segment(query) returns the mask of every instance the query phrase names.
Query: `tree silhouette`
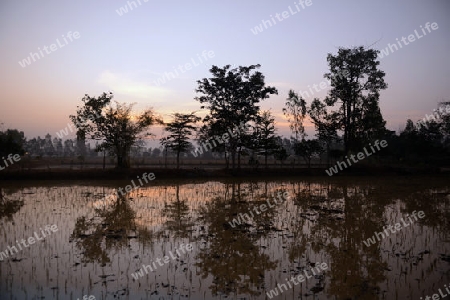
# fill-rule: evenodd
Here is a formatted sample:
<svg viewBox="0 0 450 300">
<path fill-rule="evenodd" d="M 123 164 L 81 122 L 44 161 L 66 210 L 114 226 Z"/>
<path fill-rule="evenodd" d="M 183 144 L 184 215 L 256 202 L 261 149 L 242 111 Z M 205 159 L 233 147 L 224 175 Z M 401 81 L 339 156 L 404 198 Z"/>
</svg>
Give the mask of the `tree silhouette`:
<svg viewBox="0 0 450 300">
<path fill-rule="evenodd" d="M 382 118 L 378 103 L 380 90 L 386 89 L 387 85 L 384 81 L 385 73 L 378 69 L 379 63 L 377 56 L 379 51 L 372 49 L 366 49 L 362 46 L 349 49 L 345 48 L 340 48 L 337 55 L 328 54 L 327 59 L 331 71 L 323 76 L 330 80 L 332 88 L 324 101 L 329 106 L 334 106 L 339 103 L 341 104 L 335 112 L 338 117 L 336 123 L 344 133 L 344 138 L 345 152 L 347 153 L 352 150 L 359 149 L 367 140 L 379 135 L 380 132 L 384 133 L 384 128 L 385 122 Z"/>
<path fill-rule="evenodd" d="M 6 156 L 9 154 L 16 154 L 23 155 L 24 151 L 23 149 L 25 142 L 24 132 L 20 132 L 15 129 L 8 129 L 5 131 L 0 131 L 0 156 Z"/>
<path fill-rule="evenodd" d="M 252 137 L 252 141 L 250 141 L 250 147 L 256 150 L 259 154 L 264 155 L 265 161 L 265 168 L 267 168 L 267 162 L 268 156 L 274 154 L 278 147 L 277 142 L 277 138 L 275 134 L 276 130 L 274 122 L 276 121 L 269 111 L 263 111 L 256 119 Z"/>
<path fill-rule="evenodd" d="M 201 106 L 202 109 L 206 108 L 209 109 L 209 113 L 203 120 L 205 124 L 203 132 L 210 138 L 217 136 L 221 137 L 226 134 L 235 127 L 250 121 L 255 121 L 259 111 L 258 103 L 271 95 L 278 93 L 276 88 L 265 85 L 265 78 L 263 74 L 256 70 L 261 67 L 259 64 L 246 67 L 241 66 L 232 70 L 230 64 L 221 68 L 214 66 L 209 70 L 214 77 L 204 79 L 197 81 L 198 85 L 196 92 L 203 94 L 195 99 L 205 105 Z M 227 141 L 224 142 L 227 151 L 231 153 L 232 168 L 235 169 L 236 153 L 238 156 L 238 162 L 239 164 L 240 152 L 243 145 L 243 137 L 245 133 L 237 132 L 235 137 L 229 133 Z"/>
<path fill-rule="evenodd" d="M 188 140 L 189 138 L 196 129 L 197 128 L 193 125 L 202 118 L 196 116 L 194 112 L 188 114 L 175 113 L 173 116 L 173 121 L 166 124 L 165 130 L 169 132 L 169 136 L 165 137 L 161 139 L 161 145 L 170 149 L 176 153 L 177 161 L 177 169 L 179 169 L 180 162 L 179 160 L 181 152 L 186 152 L 190 148 L 191 144 Z"/>
<path fill-rule="evenodd" d="M 137 140 L 147 135 L 147 129 L 153 124 L 161 122 L 152 109 L 148 109 L 139 115 L 134 116 L 131 110 L 133 105 L 122 104 L 115 102 L 115 106 L 111 103 L 112 93 L 104 93 L 97 98 L 86 95 L 81 101 L 85 104 L 80 108 L 79 106 L 76 115 L 71 115 L 70 118 L 77 128 L 77 140 L 83 140 L 87 137 L 94 140 L 99 140 L 103 142 L 98 146 L 102 149 L 106 149 L 114 153 L 117 157 L 117 168 L 129 168 L 129 156 L 131 148 Z"/>
<path fill-rule="evenodd" d="M 315 98 L 311 104 L 310 108 L 308 111 L 310 117 L 315 126 L 316 130 L 316 135 L 320 142 L 323 142 L 325 145 L 327 153 L 327 166 L 331 165 L 330 164 L 331 152 L 331 144 L 339 140 L 337 133 L 338 126 L 336 113 L 329 113 L 326 108 L 326 105 L 317 98 Z"/>
<path fill-rule="evenodd" d="M 303 123 L 307 113 L 306 102 L 304 99 L 292 90 L 290 90 L 288 96 L 287 100 L 285 104 L 287 106 L 283 109 L 283 113 L 287 118 L 291 130 L 295 135 L 295 140 L 298 141 L 300 137 L 302 140 L 306 136 Z"/>
<path fill-rule="evenodd" d="M 309 170 L 310 169 L 313 156 L 320 155 L 323 149 L 320 143 L 317 139 L 311 140 L 307 140 L 303 139 L 303 140 L 294 144 L 294 150 L 296 155 L 303 157 L 303 158 L 308 165 Z"/>
</svg>

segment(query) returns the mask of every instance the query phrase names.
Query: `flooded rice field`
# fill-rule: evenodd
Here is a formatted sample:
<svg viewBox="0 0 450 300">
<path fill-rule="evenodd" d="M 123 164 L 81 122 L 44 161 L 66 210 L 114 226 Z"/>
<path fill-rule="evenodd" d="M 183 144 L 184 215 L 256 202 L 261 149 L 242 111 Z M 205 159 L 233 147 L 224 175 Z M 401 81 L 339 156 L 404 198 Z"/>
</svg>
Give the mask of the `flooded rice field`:
<svg viewBox="0 0 450 300">
<path fill-rule="evenodd" d="M 197 182 L 157 180 L 123 195 L 116 190 L 130 182 L 52 182 L 2 183 L 0 205 L 0 299 L 418 299 L 435 294 L 447 295 L 450 284 L 450 183 L 448 179 L 418 178 L 337 178 L 332 181 L 324 179 L 288 179 L 269 181 L 219 181 Z"/>
</svg>

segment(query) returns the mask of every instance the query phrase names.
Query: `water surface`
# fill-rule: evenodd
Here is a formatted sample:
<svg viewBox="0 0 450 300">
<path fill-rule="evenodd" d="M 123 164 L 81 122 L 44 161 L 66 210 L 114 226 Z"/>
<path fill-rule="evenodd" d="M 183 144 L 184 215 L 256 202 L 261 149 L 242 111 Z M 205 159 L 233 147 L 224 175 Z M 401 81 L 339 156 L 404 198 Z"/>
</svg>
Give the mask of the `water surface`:
<svg viewBox="0 0 450 300">
<path fill-rule="evenodd" d="M 0 261 L 0 299 L 80 299 L 85 295 L 92 295 L 99 299 L 269 299 L 267 293 L 276 288 L 279 295 L 273 299 L 418 299 L 436 293 L 450 283 L 450 186 L 446 178 L 379 178 L 290 179 L 263 181 L 212 181 L 206 182 L 154 181 L 121 197 L 112 197 L 100 207 L 94 204 L 131 182 L 52 182 L 3 183 L 0 205 L 0 251 L 5 251 L 8 246 L 17 246 L 17 241 L 45 233 L 45 225 L 57 225 L 57 231 Z M 328 268 L 297 285 L 289 284 L 285 280 L 303 273 L 325 262 Z M 399 222 L 402 229 L 381 238 L 368 247 L 366 239 Z M 231 222 L 245 212 L 250 216 L 239 225 Z M 290 196 L 286 201 L 273 202 L 278 192 Z M 424 217 L 415 219 L 410 214 L 423 211 Z M 154 266 L 146 273 L 140 268 L 144 265 Z M 280 293 L 279 284 L 285 284 L 287 289 Z M 180 250 L 187 245 L 192 245 L 191 251 Z M 267 205 L 263 213 L 260 208 L 262 204 Z"/>
</svg>

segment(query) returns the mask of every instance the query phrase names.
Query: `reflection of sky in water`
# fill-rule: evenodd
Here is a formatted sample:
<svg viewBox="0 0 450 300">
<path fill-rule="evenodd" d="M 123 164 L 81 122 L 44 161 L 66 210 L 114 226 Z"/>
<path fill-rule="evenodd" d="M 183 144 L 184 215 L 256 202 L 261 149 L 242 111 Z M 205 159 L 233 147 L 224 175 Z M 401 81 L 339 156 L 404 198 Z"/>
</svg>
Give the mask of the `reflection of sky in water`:
<svg viewBox="0 0 450 300">
<path fill-rule="evenodd" d="M 39 228 L 49 224 L 57 224 L 58 231 L 0 263 L 0 283 L 1 299 L 35 299 L 42 296 L 48 299 L 76 299 L 86 295 L 94 295 L 98 299 L 112 299 L 116 296 L 124 299 L 157 298 L 161 296 L 178 298 L 209 299 L 212 295 L 264 299 L 265 293 L 292 276 L 296 276 L 315 263 L 327 262 L 329 268 L 324 272 L 325 276 L 310 279 L 284 292 L 280 298 L 316 293 L 315 300 L 335 296 L 340 299 L 350 298 L 377 299 L 409 299 L 432 294 L 449 282 L 449 203 L 445 184 L 432 191 L 420 185 L 424 180 L 418 180 L 418 185 L 408 185 L 408 181 L 388 179 L 379 183 L 369 179 L 358 184 L 332 183 L 302 183 L 290 181 L 248 183 L 214 182 L 176 185 L 172 183 L 160 186 L 153 184 L 130 193 L 128 198 L 110 202 L 99 210 L 94 209 L 93 203 L 114 192 L 112 187 L 78 185 L 36 186 L 3 189 L 4 201 L 8 201 L 9 213 L 2 203 L 1 209 L 0 252 L 15 244 L 17 240 L 32 236 Z M 424 210 L 425 217 L 369 247 L 362 242 L 381 230 L 383 225 L 393 225 L 414 210 Z M 233 228 L 228 224 L 238 215 L 264 203 L 280 190 L 289 192 L 290 199 Z M 193 251 L 184 253 L 135 281 L 130 275 L 142 267 L 179 249 L 181 243 L 194 245 Z M 24 204 L 11 209 L 11 200 L 23 200 Z"/>
</svg>

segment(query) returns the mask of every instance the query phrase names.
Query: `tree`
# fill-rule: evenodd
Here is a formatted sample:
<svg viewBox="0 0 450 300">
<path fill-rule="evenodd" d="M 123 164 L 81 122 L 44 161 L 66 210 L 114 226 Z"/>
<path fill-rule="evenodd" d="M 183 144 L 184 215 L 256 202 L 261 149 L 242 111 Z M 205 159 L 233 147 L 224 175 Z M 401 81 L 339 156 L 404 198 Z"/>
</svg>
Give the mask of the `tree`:
<svg viewBox="0 0 450 300">
<path fill-rule="evenodd" d="M 84 137 L 80 138 L 81 137 L 77 137 L 76 143 L 76 147 L 75 151 L 76 155 L 79 159 L 83 160 L 86 155 L 87 151 L 86 146 L 86 141 Z"/>
<path fill-rule="evenodd" d="M 177 169 L 179 169 L 179 160 L 181 152 L 186 152 L 190 148 L 191 144 L 188 140 L 189 138 L 196 129 L 197 128 L 193 125 L 198 122 L 202 118 L 196 116 L 194 112 L 188 114 L 175 113 L 173 116 L 173 121 L 165 125 L 165 130 L 170 133 L 168 136 L 161 139 L 161 145 L 170 149 L 176 153 L 177 161 Z"/>
<path fill-rule="evenodd" d="M 0 157 L 9 155 L 10 154 L 17 154 L 22 155 L 26 152 L 23 149 L 26 142 L 24 136 L 24 132 L 13 129 L 8 129 L 5 131 L 0 131 Z"/>
<path fill-rule="evenodd" d="M 440 102 L 437 109 L 436 108 L 431 116 L 427 114 L 425 118 L 417 122 L 417 126 L 419 130 L 427 129 L 431 129 L 431 127 L 435 127 L 439 130 L 442 135 L 442 138 L 444 143 L 449 140 L 450 136 L 450 102 Z"/>
<path fill-rule="evenodd" d="M 143 156 L 144 151 L 145 153 L 146 148 L 146 144 L 144 140 L 137 140 L 133 147 L 131 149 L 131 156 L 135 157 L 139 157 Z"/>
<path fill-rule="evenodd" d="M 311 165 L 311 161 L 314 156 L 318 155 L 322 152 L 322 148 L 319 141 L 317 139 L 311 140 L 304 140 L 304 138 L 301 142 L 297 142 L 294 146 L 295 154 L 302 157 L 308 165 L 308 169 L 310 169 Z"/>
<path fill-rule="evenodd" d="M 50 134 L 48 132 L 45 136 L 44 145 L 44 152 L 46 156 L 50 156 L 50 157 L 55 155 L 55 151 L 54 146 L 52 142 L 52 138 Z"/>
<path fill-rule="evenodd" d="M 69 139 L 64 141 L 63 154 L 64 157 L 70 157 L 74 156 L 75 150 L 72 139 Z"/>
<path fill-rule="evenodd" d="M 306 107 L 306 101 L 296 93 L 292 90 L 290 90 L 288 96 L 287 100 L 285 104 L 287 106 L 283 109 L 283 113 L 287 118 L 291 130 L 295 135 L 295 141 L 299 141 L 299 136 L 302 140 L 306 135 L 304 129 L 303 122 L 305 118 L 307 110 Z"/>
<path fill-rule="evenodd" d="M 152 151 L 152 157 L 159 158 L 161 154 L 161 149 L 159 148 L 154 148 Z"/>
<path fill-rule="evenodd" d="M 276 88 L 265 85 L 265 78 L 261 72 L 255 71 L 261 66 L 259 64 L 246 67 L 241 66 L 232 70 L 230 64 L 220 68 L 214 65 L 210 70 L 213 77 L 204 79 L 197 81 L 198 85 L 196 92 L 203 94 L 195 99 L 204 105 L 200 106 L 203 110 L 205 108 L 209 109 L 209 114 L 203 119 L 204 125 L 202 131 L 211 138 L 217 136 L 222 137 L 228 130 L 251 121 L 255 121 L 259 111 L 258 103 L 274 94 L 278 93 Z M 240 160 L 240 155 L 244 140 L 243 138 L 247 133 L 243 131 L 239 131 L 235 136 L 230 136 L 224 144 L 224 151 L 229 151 L 231 155 L 232 168 L 235 169 L 236 154 L 238 154 L 238 165 Z"/>
<path fill-rule="evenodd" d="M 254 142 L 252 146 L 258 153 L 264 155 L 265 161 L 265 168 L 267 168 L 267 160 L 268 156 L 273 154 L 278 147 L 277 142 L 277 137 L 275 134 L 276 131 L 274 123 L 275 121 L 274 117 L 271 115 L 270 111 L 263 111 L 258 117 L 256 121 L 253 133 L 253 140 Z"/>
<path fill-rule="evenodd" d="M 62 157 L 63 155 L 63 148 L 62 139 L 56 137 L 53 139 L 53 143 L 55 150 L 55 152 L 58 157 Z"/>
<path fill-rule="evenodd" d="M 129 156 L 131 148 L 139 139 L 149 135 L 147 132 L 148 128 L 156 123 L 161 123 L 160 118 L 156 116 L 152 109 L 148 109 L 138 115 L 132 114 L 132 105 L 122 104 L 116 102 L 112 105 L 111 100 L 113 97 L 112 93 L 104 93 L 97 98 L 86 95 L 82 100 L 84 106 L 78 107 L 76 115 L 69 116 L 77 129 L 77 140 L 83 140 L 87 137 L 94 140 L 99 140 L 102 142 L 98 147 L 111 151 L 117 156 L 117 168 L 129 168 Z"/>
<path fill-rule="evenodd" d="M 331 71 L 323 76 L 331 81 L 331 89 L 328 96 L 325 99 L 325 103 L 329 106 L 334 106 L 338 103 L 341 103 L 336 112 L 338 128 L 344 132 L 344 144 L 346 153 L 359 147 L 376 133 L 383 131 L 385 122 L 382 118 L 378 103 L 380 90 L 386 89 L 387 85 L 384 80 L 385 73 L 378 69 L 379 62 L 377 58 L 379 51 L 372 49 L 366 49 L 362 46 L 349 49 L 344 48 L 340 48 L 337 55 L 328 54 L 327 59 Z"/>
<path fill-rule="evenodd" d="M 439 104 L 438 111 L 441 123 L 441 129 L 442 133 L 447 140 L 450 139 L 450 102 L 442 102 L 440 103 Z"/>
<path fill-rule="evenodd" d="M 408 160 L 415 159 L 425 156 L 429 150 L 429 145 L 427 145 L 424 139 L 424 135 L 419 133 L 417 128 L 412 120 L 408 119 L 404 130 L 400 132 L 400 148 L 399 152 L 401 157 Z"/>
<path fill-rule="evenodd" d="M 311 119 L 315 126 L 317 132 L 316 135 L 320 142 L 326 145 L 327 157 L 327 165 L 329 166 L 331 157 L 330 153 L 331 149 L 331 145 L 333 142 L 338 140 L 337 131 L 338 126 L 336 113 L 329 114 L 326 108 L 326 104 L 322 102 L 316 97 L 311 104 L 309 111 L 309 115 Z"/>
<path fill-rule="evenodd" d="M 40 149 L 39 143 L 38 142 L 36 138 L 32 138 L 34 139 L 27 140 L 24 145 L 24 150 L 29 153 L 28 154 L 32 155 L 36 155 L 39 153 Z"/>
<path fill-rule="evenodd" d="M 274 152 L 274 159 L 280 161 L 281 165 L 283 165 L 283 163 L 288 157 L 289 156 L 287 151 L 285 147 L 283 145 L 283 141 L 281 137 L 277 137 L 276 141 L 277 145 L 277 147 Z M 290 140 L 286 139 L 286 140 L 290 142 Z"/>
</svg>

